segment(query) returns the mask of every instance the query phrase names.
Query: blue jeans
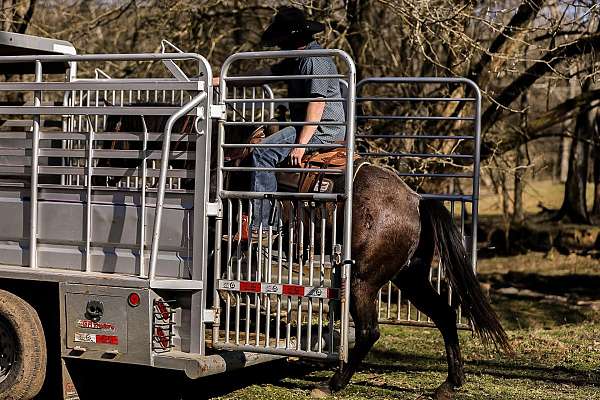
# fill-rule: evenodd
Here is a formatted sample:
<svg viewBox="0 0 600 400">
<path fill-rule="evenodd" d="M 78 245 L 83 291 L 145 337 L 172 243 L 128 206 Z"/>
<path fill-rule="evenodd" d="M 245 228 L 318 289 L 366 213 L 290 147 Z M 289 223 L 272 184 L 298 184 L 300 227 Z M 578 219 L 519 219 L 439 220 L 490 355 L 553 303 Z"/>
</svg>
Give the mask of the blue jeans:
<svg viewBox="0 0 600 400">
<path fill-rule="evenodd" d="M 273 168 L 282 163 L 288 156 L 292 149 L 290 148 L 255 148 L 252 154 L 253 164 L 254 167 Z M 251 175 L 251 190 L 255 192 L 277 192 L 277 180 L 274 171 L 253 171 Z M 253 202 L 253 216 L 251 224 L 253 229 L 258 229 L 262 224 L 262 229 L 268 228 L 272 205 L 270 200 L 255 199 Z M 301 127 L 288 126 L 273 134 L 265 138 L 261 143 L 268 144 L 292 144 L 296 143 L 297 133 L 303 128 Z M 317 130 L 308 144 L 321 144 L 325 143 L 321 139 L 317 137 L 318 132 Z"/>
</svg>

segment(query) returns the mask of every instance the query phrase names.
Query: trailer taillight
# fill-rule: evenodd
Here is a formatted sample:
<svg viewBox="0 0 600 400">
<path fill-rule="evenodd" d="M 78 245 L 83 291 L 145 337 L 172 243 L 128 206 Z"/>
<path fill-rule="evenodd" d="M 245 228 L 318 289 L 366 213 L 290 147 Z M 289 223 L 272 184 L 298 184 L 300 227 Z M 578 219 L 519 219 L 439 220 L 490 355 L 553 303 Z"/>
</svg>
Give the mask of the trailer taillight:
<svg viewBox="0 0 600 400">
<path fill-rule="evenodd" d="M 137 307 L 140 303 L 140 297 L 138 293 L 132 292 L 128 297 L 128 301 L 129 305 L 133 307 Z"/>
</svg>

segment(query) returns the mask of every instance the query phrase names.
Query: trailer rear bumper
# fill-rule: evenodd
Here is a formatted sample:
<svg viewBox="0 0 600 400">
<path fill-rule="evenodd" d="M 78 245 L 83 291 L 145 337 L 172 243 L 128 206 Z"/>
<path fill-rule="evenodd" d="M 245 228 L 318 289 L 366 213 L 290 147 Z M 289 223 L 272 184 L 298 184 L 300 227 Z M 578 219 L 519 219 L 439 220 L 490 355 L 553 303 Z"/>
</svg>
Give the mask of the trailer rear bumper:
<svg viewBox="0 0 600 400">
<path fill-rule="evenodd" d="M 216 374 L 233 371 L 239 369 L 284 358 L 285 356 L 236 351 L 224 351 L 217 354 L 202 356 L 197 354 L 193 354 L 176 351 L 171 351 L 167 353 L 155 355 L 153 359 L 155 367 L 184 371 L 187 377 L 191 379 L 195 379 Z"/>
</svg>

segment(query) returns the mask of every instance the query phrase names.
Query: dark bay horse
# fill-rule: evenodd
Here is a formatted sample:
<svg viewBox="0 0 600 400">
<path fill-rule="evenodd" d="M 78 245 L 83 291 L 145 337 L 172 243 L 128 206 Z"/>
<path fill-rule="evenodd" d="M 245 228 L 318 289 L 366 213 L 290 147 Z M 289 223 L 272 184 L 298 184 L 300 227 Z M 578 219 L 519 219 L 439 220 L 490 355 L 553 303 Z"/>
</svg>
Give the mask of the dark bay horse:
<svg viewBox="0 0 600 400">
<path fill-rule="evenodd" d="M 350 311 L 355 325 L 356 342 L 349 355 L 349 360 L 331 379 L 327 387 L 315 390 L 313 395 L 320 395 L 341 390 L 347 385 L 362 361 L 380 336 L 378 325 L 377 294 L 380 288 L 390 280 L 402 291 L 403 295 L 432 320 L 443 336 L 448 364 L 448 377 L 434 392 L 435 398 L 440 400 L 451 399 L 455 390 L 466 382 L 456 325 L 457 317 L 456 310 L 448 304 L 447 300 L 435 291 L 429 280 L 429 272 L 435 253 L 439 255 L 454 294 L 471 322 L 474 330 L 485 344 L 494 346 L 498 350 L 512 352 L 508 337 L 482 289 L 471 267 L 461 234 L 450 213 L 440 201 L 421 199 L 419 195 L 408 187 L 394 171 L 371 165 L 364 165 L 357 173 L 354 181 L 352 239 L 352 255 L 356 263 L 352 270 L 350 283 L 351 291 Z M 135 125 L 127 122 L 140 117 L 119 117 L 122 131 L 135 131 Z M 215 192 L 214 179 L 211 179 L 211 192 Z M 215 150 L 216 136 L 212 143 Z"/>
</svg>

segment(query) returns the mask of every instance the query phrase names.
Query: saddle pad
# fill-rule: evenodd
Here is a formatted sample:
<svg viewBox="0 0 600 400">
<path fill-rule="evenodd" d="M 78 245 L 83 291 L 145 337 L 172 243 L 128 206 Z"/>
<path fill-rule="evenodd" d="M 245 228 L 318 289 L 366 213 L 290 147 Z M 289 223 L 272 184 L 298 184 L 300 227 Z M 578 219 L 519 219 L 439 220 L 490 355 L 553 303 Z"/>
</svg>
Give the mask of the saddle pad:
<svg viewBox="0 0 600 400">
<path fill-rule="evenodd" d="M 331 151 L 325 152 L 320 152 L 308 155 L 303 158 L 303 163 L 309 167 L 313 166 L 323 168 L 332 167 L 341 168 L 345 168 L 347 156 L 346 149 L 344 148 L 338 148 Z M 360 156 L 354 155 L 354 160 L 357 160 Z"/>
</svg>

